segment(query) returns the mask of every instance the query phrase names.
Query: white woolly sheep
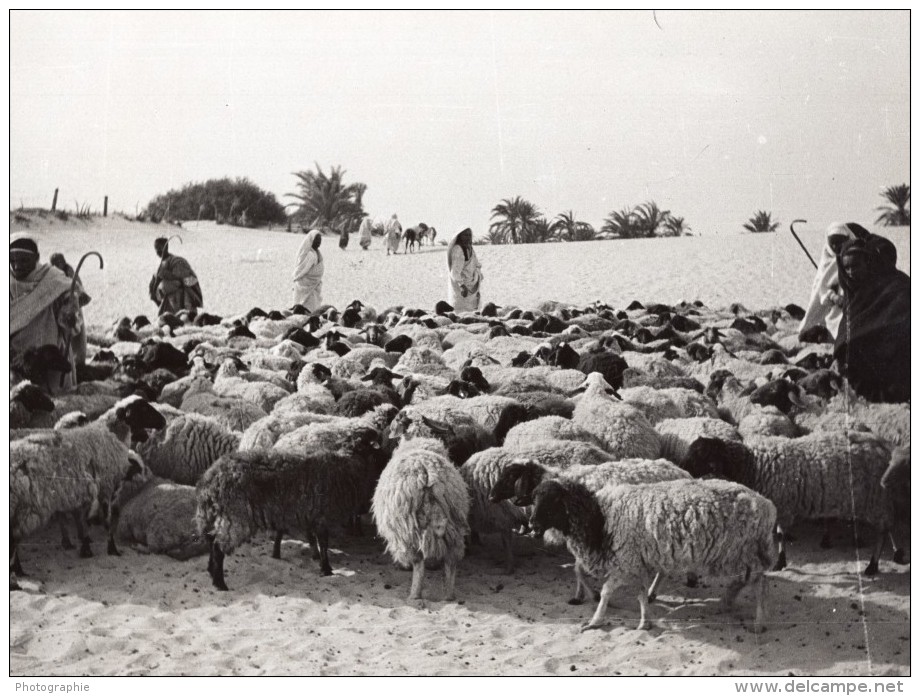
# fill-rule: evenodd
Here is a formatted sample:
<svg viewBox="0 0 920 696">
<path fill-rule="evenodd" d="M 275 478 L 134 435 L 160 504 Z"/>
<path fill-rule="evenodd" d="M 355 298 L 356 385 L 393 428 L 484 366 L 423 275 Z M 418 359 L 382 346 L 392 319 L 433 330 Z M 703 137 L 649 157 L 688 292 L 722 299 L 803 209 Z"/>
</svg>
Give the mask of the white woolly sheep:
<svg viewBox="0 0 920 696">
<path fill-rule="evenodd" d="M 82 427 L 31 435 L 10 442 L 10 530 L 11 538 L 10 561 L 13 572 L 22 573 L 17 550 L 18 542 L 46 524 L 58 514 L 73 516 L 81 543 L 80 557 L 91 557 L 90 539 L 85 531 L 85 523 L 109 500 L 117 482 L 123 477 L 128 467 L 128 449 L 134 440 L 146 439 L 146 428 L 161 428 L 166 422 L 143 398 L 132 396 L 121 401 L 97 421 Z"/>
<path fill-rule="evenodd" d="M 656 389 L 646 386 L 640 386 L 623 389 L 619 391 L 623 401 L 639 408 L 653 426 L 664 419 L 698 417 L 718 418 L 718 413 L 714 403 L 707 397 L 693 390 L 676 388 Z"/>
<path fill-rule="evenodd" d="M 268 414 L 258 405 L 239 397 L 223 397 L 214 393 L 210 381 L 205 378 L 197 377 L 186 390 L 180 406 L 182 411 L 197 413 L 203 415 L 213 417 L 231 430 L 242 432 L 254 422 Z"/>
<path fill-rule="evenodd" d="M 905 403 L 873 403 L 855 395 L 850 389 L 829 400 L 824 408 L 809 407 L 805 412 L 795 415 L 795 425 L 804 432 L 837 431 L 857 427 L 861 423 L 894 447 L 909 447 L 911 439 L 910 418 L 910 405 Z"/>
<path fill-rule="evenodd" d="M 250 381 L 243 378 L 235 360 L 229 358 L 221 364 L 214 379 L 212 389 L 214 393 L 220 396 L 240 398 L 258 405 L 266 414 L 270 412 L 276 403 L 289 395 L 292 391 L 267 381 Z"/>
<path fill-rule="evenodd" d="M 413 566 L 413 575 L 409 599 L 420 599 L 424 578 L 426 561 L 443 561 L 445 574 L 445 599 L 452 602 L 455 597 L 455 581 L 457 566 L 464 555 L 464 538 L 469 532 L 467 517 L 470 506 L 469 495 L 462 477 L 449 460 L 442 444 L 432 439 L 419 438 L 402 441 L 381 475 L 373 497 L 372 510 L 378 532 L 385 540 L 388 552 L 396 563 Z"/>
<path fill-rule="evenodd" d="M 531 527 L 537 534 L 553 528 L 561 532 L 582 571 L 604 582 L 596 612 L 582 630 L 600 628 L 614 588 L 625 585 L 635 590 L 640 606 L 639 630 L 652 627 L 646 588 L 654 575 L 697 574 L 732 578 L 723 599 L 723 608 L 730 609 L 739 591 L 748 583 L 755 585 L 756 599 L 755 631 L 764 630 L 766 582 L 763 573 L 771 568 L 776 554 L 773 532 L 776 521 L 776 509 L 770 501 L 741 485 L 723 481 L 695 481 L 681 480 L 639 485 L 612 484 L 594 494 L 582 484 L 569 478 L 544 481 L 535 490 Z"/>
<path fill-rule="evenodd" d="M 509 430 L 502 445 L 507 449 L 517 451 L 537 441 L 558 440 L 565 440 L 582 441 L 604 449 L 604 443 L 592 433 L 569 419 L 558 416 L 546 416 L 518 424 Z"/>
<path fill-rule="evenodd" d="M 743 484 L 772 500 L 777 507 L 780 554 L 776 570 L 786 566 L 783 532 L 798 520 L 841 518 L 859 520 L 873 526 L 878 533 L 877 542 L 865 574 L 874 576 L 878 571 L 878 560 L 885 534 L 892 526 L 891 500 L 879 483 L 890 461 L 891 450 L 882 439 L 871 433 L 848 431 L 844 432 L 817 432 L 794 439 L 779 437 L 756 438 L 743 444 L 703 438 L 692 444 L 681 466 L 695 476 L 715 476 Z"/>
<path fill-rule="evenodd" d="M 573 416 L 572 421 L 597 437 L 601 442 L 604 449 L 613 454 L 615 459 L 632 458 L 657 459 L 660 453 L 660 440 L 657 433 L 641 411 L 633 406 L 617 401 L 606 392 L 613 390 L 599 373 L 591 373 L 584 382 L 585 392 L 578 401 Z"/>
</svg>

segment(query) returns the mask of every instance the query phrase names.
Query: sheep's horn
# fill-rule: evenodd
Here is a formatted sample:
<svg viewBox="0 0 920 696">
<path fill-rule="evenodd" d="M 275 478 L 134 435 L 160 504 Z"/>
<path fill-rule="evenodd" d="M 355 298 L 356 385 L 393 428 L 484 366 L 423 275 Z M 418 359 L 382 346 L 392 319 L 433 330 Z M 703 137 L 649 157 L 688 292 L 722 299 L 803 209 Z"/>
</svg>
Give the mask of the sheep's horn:
<svg viewBox="0 0 920 696">
<path fill-rule="evenodd" d="M 173 239 L 177 239 L 180 241 L 180 245 L 184 243 L 180 235 L 176 234 L 174 234 L 168 238 L 167 243 L 169 243 Z"/>
</svg>

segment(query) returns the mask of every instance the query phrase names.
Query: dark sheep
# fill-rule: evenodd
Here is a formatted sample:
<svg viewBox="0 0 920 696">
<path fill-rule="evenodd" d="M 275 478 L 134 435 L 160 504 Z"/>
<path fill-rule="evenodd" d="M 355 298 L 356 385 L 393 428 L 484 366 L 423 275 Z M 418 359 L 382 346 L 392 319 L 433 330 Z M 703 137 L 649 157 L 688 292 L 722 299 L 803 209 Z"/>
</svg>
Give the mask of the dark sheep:
<svg viewBox="0 0 920 696">
<path fill-rule="evenodd" d="M 531 336 L 534 334 L 533 330 L 526 326 L 520 325 L 516 325 L 510 329 L 510 333 L 514 335 Z"/>
<path fill-rule="evenodd" d="M 751 402 L 762 406 L 774 406 L 784 413 L 788 415 L 794 406 L 805 407 L 802 397 L 801 388 L 793 382 L 781 379 L 775 379 L 756 389 L 750 395 Z"/>
<path fill-rule="evenodd" d="M 381 391 L 374 389 L 353 389 L 342 394 L 337 401 L 333 410 L 334 415 L 346 417 L 357 417 L 375 409 L 382 404 L 391 402 Z M 395 397 L 399 402 L 399 396 Z"/>
<path fill-rule="evenodd" d="M 177 375 L 170 371 L 164 368 L 157 368 L 140 378 L 141 382 L 150 388 L 152 395 L 152 400 L 158 399 L 161 392 L 166 385 L 178 379 Z"/>
<path fill-rule="evenodd" d="M 739 331 L 745 335 L 751 335 L 762 332 L 762 330 L 758 325 L 749 319 L 745 319 L 738 316 L 732 323 L 730 327 L 731 328 Z"/>
<path fill-rule="evenodd" d="M 783 352 L 778 349 L 769 349 L 762 353 L 758 362 L 763 365 L 770 364 L 787 364 L 788 360 Z"/>
<path fill-rule="evenodd" d="M 28 348 L 22 353 L 12 358 L 10 364 L 10 370 L 16 374 L 36 384 L 46 384 L 49 371 L 69 373 L 71 369 L 71 363 L 65 359 L 56 345 L 46 344 L 41 346 Z"/>
<path fill-rule="evenodd" d="M 454 312 L 454 307 L 445 301 L 441 300 L 436 303 L 435 308 L 435 313 L 438 315 L 444 315 L 450 312 Z"/>
<path fill-rule="evenodd" d="M 222 322 L 222 317 L 204 312 L 200 312 L 196 317 L 194 321 L 194 325 L 201 327 L 218 325 Z"/>
<path fill-rule="evenodd" d="M 228 333 L 228 338 L 241 337 L 256 339 L 252 331 L 250 331 L 248 327 L 244 325 L 240 325 L 238 326 L 234 326 Z"/>
<path fill-rule="evenodd" d="M 562 332 L 568 327 L 566 323 L 557 317 L 552 315 L 542 315 L 532 321 L 529 327 L 532 331 L 539 332 L 543 332 L 551 334 L 557 334 Z"/>
<path fill-rule="evenodd" d="M 679 466 L 695 478 L 714 478 L 727 480 L 748 485 L 753 483 L 751 472 L 754 470 L 754 455 L 747 446 L 739 442 L 721 440 L 716 438 L 699 438 L 691 444 Z"/>
<path fill-rule="evenodd" d="M 385 399 L 398 408 L 401 408 L 404 404 L 399 394 L 393 387 L 391 382 L 395 379 L 401 380 L 405 377 L 394 373 L 385 367 L 377 367 L 373 368 L 361 378 L 362 381 L 371 382 L 371 388 L 381 393 Z"/>
<path fill-rule="evenodd" d="M 483 308 L 480 313 L 482 316 L 489 317 L 497 317 L 498 313 L 498 307 L 492 302 L 488 302 Z"/>
<path fill-rule="evenodd" d="M 517 355 L 513 357 L 510 363 L 512 367 L 526 367 L 531 366 L 530 361 L 534 358 L 531 354 L 525 351 L 520 351 Z"/>
<path fill-rule="evenodd" d="M 143 345 L 139 351 L 138 356 L 147 372 L 160 368 L 166 369 L 178 374 L 185 373 L 188 369 L 188 356 L 181 350 L 168 343 L 162 342 L 151 342 Z"/>
<path fill-rule="evenodd" d="M 308 309 L 301 304 L 296 304 L 291 307 L 289 311 L 294 315 L 306 315 L 310 313 Z"/>
<path fill-rule="evenodd" d="M 804 318 L 806 313 L 803 308 L 795 304 L 790 303 L 786 305 L 783 309 L 796 321 L 800 321 Z"/>
<path fill-rule="evenodd" d="M 92 381 L 103 381 L 108 379 L 113 376 L 118 368 L 118 362 L 114 360 L 110 362 L 93 362 L 76 365 L 77 383 L 82 383 Z"/>
<path fill-rule="evenodd" d="M 581 357 L 578 352 L 571 347 L 567 342 L 562 342 L 555 347 L 550 354 L 548 361 L 549 365 L 557 366 L 564 369 L 579 369 L 578 367 Z"/>
<path fill-rule="evenodd" d="M 799 339 L 804 343 L 834 343 L 835 341 L 833 336 L 825 325 L 815 325 L 805 330 L 799 335 Z"/>
<path fill-rule="evenodd" d="M 837 373 L 828 369 L 821 369 L 805 375 L 794 381 L 807 393 L 818 396 L 824 399 L 830 399 L 842 390 L 843 385 L 841 376 Z"/>
<path fill-rule="evenodd" d="M 807 370 L 817 370 L 830 368 L 834 360 L 833 354 L 825 354 L 811 353 L 794 362 L 796 366 Z"/>
<path fill-rule="evenodd" d="M 449 382 L 447 389 L 448 394 L 464 399 L 478 396 L 482 393 L 475 384 L 461 379 L 454 379 Z"/>
<path fill-rule="evenodd" d="M 175 315 L 169 312 L 164 312 L 158 316 L 158 326 L 163 327 L 168 327 L 171 331 L 184 325 L 183 324 L 182 320 Z"/>
<path fill-rule="evenodd" d="M 645 309 L 644 305 L 637 300 L 633 300 L 627 307 L 626 310 L 629 311 L 637 310 L 641 310 Z"/>
<path fill-rule="evenodd" d="M 285 331 L 282 336 L 282 340 L 290 340 L 299 344 L 308 350 L 320 346 L 320 340 L 312 334 L 298 327 L 291 327 Z"/>
<path fill-rule="evenodd" d="M 282 320 L 286 318 L 284 314 L 277 310 L 273 310 L 268 313 L 267 318 L 274 321 L 278 321 Z"/>
<path fill-rule="evenodd" d="M 117 362 L 117 359 L 113 351 L 103 349 L 96 352 L 91 359 L 91 362 Z"/>
<path fill-rule="evenodd" d="M 246 313 L 245 317 L 247 322 L 257 317 L 266 318 L 269 316 L 265 311 L 258 307 L 253 307 Z"/>
<path fill-rule="evenodd" d="M 671 317 L 670 324 L 675 330 L 683 332 L 697 331 L 701 329 L 701 325 L 699 323 L 680 314 L 676 314 Z"/>
<path fill-rule="evenodd" d="M 225 555 L 250 539 L 259 530 L 279 532 L 298 530 L 318 548 L 321 571 L 326 576 L 333 574 L 328 554 L 330 532 L 337 527 L 348 525 L 356 510 L 366 507 L 386 460 L 379 447 L 379 439 L 371 439 L 356 447 L 354 452 L 347 455 L 325 451 L 307 453 L 300 455 L 275 450 L 257 449 L 224 455 L 205 472 L 197 486 L 198 507 L 196 521 L 199 531 L 210 545 L 208 571 L 217 590 L 226 591 L 223 563 Z"/>
<path fill-rule="evenodd" d="M 511 335 L 507 328 L 502 324 L 498 324 L 491 327 L 488 334 L 489 339 L 495 338 L 503 336 L 509 336 Z"/>
<path fill-rule="evenodd" d="M 384 351 L 402 354 L 406 352 L 414 343 L 412 338 L 406 334 L 402 334 L 385 343 L 384 347 Z"/>
<path fill-rule="evenodd" d="M 726 379 L 734 376 L 733 373 L 725 369 L 719 369 L 711 372 L 709 383 L 706 388 L 704 393 L 718 403 L 720 393 Z"/>
<path fill-rule="evenodd" d="M 14 395 L 10 402 L 16 401 L 20 403 L 30 412 L 42 411 L 49 413 L 53 412 L 54 408 L 54 403 L 48 395 L 36 386 L 30 383 L 24 383 L 14 388 Z"/>
<path fill-rule="evenodd" d="M 469 364 L 469 360 L 462 367 L 460 371 L 460 379 L 471 383 L 477 387 L 481 393 L 487 393 L 491 390 L 491 386 L 484 376 L 480 368 Z"/>
<path fill-rule="evenodd" d="M 385 327 L 378 323 L 373 323 L 364 327 L 361 333 L 365 338 L 368 343 L 380 347 L 385 347 L 385 342 L 384 340 L 386 333 Z"/>
<path fill-rule="evenodd" d="M 598 371 L 610 386 L 617 390 L 623 386 L 623 373 L 629 367 L 624 357 L 609 351 L 588 352 L 580 357 L 577 369 L 587 375 Z"/>
<path fill-rule="evenodd" d="M 670 314 L 673 308 L 665 304 L 657 303 L 653 303 L 649 305 L 648 304 L 645 308 L 648 314 L 656 314 L 660 315 L 665 313 Z"/>
</svg>

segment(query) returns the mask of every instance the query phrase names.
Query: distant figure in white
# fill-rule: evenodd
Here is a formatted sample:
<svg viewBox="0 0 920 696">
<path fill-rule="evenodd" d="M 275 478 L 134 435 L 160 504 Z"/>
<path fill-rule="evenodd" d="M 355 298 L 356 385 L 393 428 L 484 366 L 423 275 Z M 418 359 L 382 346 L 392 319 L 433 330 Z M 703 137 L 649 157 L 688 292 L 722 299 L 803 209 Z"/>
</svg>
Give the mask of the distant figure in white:
<svg viewBox="0 0 920 696">
<path fill-rule="evenodd" d="M 362 250 L 366 250 L 370 247 L 372 239 L 372 232 L 373 226 L 369 216 L 365 216 L 360 225 L 358 230 L 359 244 Z"/>
<path fill-rule="evenodd" d="M 466 228 L 455 236 L 449 244 L 447 250 L 449 303 L 453 306 L 456 311 L 475 311 L 480 307 L 481 295 L 481 283 L 482 279 L 481 266 L 472 244 L 473 239 L 471 228 Z"/>
<path fill-rule="evenodd" d="M 844 223 L 833 223 L 827 229 L 825 243 L 822 250 L 805 315 L 798 330 L 800 334 L 813 326 L 825 325 L 832 335 L 836 338 L 843 314 L 843 296 L 839 282 L 837 260 L 837 253 L 845 242 L 856 238 L 854 232 Z"/>
<path fill-rule="evenodd" d="M 323 258 L 319 250 L 322 239 L 322 235 L 319 230 L 313 229 L 306 236 L 297 253 L 297 260 L 293 277 L 293 303 L 303 305 L 308 311 L 313 312 L 322 304 L 322 278 L 324 271 Z"/>
<path fill-rule="evenodd" d="M 388 257 L 391 252 L 398 254 L 399 245 L 402 234 L 402 228 L 400 223 L 397 218 L 397 214 L 395 212 L 387 222 L 385 228 L 385 239 Z"/>
</svg>

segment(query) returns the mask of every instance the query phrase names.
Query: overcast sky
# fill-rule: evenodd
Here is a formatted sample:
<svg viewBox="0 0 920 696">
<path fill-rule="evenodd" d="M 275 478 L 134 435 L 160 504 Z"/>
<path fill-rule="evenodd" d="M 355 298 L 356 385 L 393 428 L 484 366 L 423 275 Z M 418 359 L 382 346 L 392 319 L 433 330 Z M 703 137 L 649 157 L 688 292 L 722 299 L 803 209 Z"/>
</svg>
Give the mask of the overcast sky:
<svg viewBox="0 0 920 696">
<path fill-rule="evenodd" d="M 424 221 L 447 233 L 471 225 L 477 235 L 485 232 L 491 208 L 502 198 L 523 195 L 550 217 L 569 209 L 598 228 L 609 211 L 651 200 L 685 218 L 696 233 L 734 233 L 758 209 L 770 210 L 785 226 L 795 217 L 823 227 L 832 220 L 872 221 L 884 187 L 909 181 L 909 12 L 702 12 L 442 13 L 26 12 L 10 14 L 10 206 L 49 206 L 56 186 L 66 209 L 78 201 L 99 209 L 106 193 L 112 209 L 132 213 L 154 196 L 190 181 L 242 175 L 289 203 L 296 170 L 341 164 L 348 180 L 367 183 L 366 210 L 379 219 L 397 211 L 404 225 Z"/>
</svg>

